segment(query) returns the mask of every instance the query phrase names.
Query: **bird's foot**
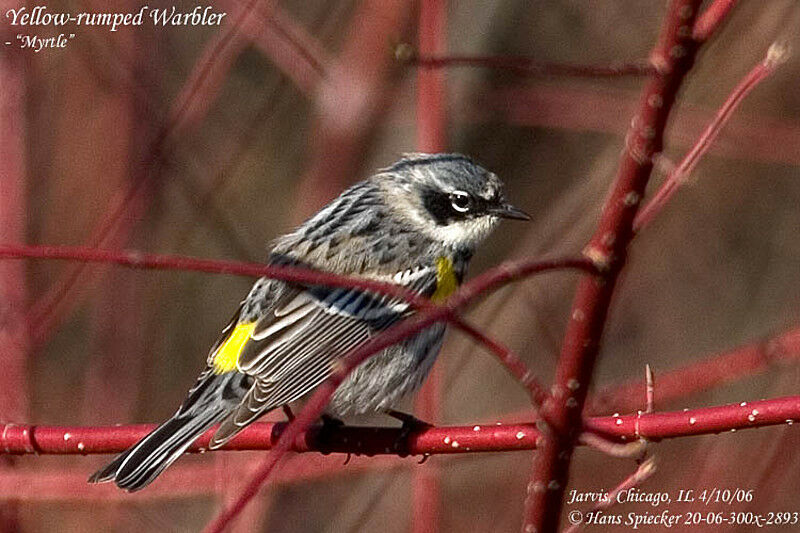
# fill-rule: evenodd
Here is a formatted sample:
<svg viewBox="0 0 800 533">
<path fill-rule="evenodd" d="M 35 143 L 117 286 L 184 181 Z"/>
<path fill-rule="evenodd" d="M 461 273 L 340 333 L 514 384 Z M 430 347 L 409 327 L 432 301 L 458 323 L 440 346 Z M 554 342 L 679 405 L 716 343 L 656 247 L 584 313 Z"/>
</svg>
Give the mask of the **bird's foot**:
<svg viewBox="0 0 800 533">
<path fill-rule="evenodd" d="M 405 457 L 411 454 L 408 441 L 409 437 L 416 433 L 420 432 L 434 426 L 410 414 L 394 410 L 385 410 L 386 414 L 402 422 L 400 433 L 394 443 L 393 447 L 396 454 L 401 457 Z"/>
<path fill-rule="evenodd" d="M 334 442 L 334 435 L 336 431 L 345 426 L 345 423 L 339 419 L 326 414 L 321 415 L 322 426 L 317 435 L 317 446 L 321 454 L 326 455 L 332 453 L 332 446 Z"/>
</svg>

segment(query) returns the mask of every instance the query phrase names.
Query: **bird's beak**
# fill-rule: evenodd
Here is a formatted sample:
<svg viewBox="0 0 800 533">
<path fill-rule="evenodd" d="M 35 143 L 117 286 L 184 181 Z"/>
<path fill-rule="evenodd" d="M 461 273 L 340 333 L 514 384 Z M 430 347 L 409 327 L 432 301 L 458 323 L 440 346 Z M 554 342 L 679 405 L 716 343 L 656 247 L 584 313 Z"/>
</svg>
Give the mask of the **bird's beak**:
<svg viewBox="0 0 800 533">
<path fill-rule="evenodd" d="M 521 220 L 527 221 L 531 220 L 531 216 L 524 211 L 507 203 L 503 203 L 489 210 L 490 214 L 503 218 Z"/>
</svg>

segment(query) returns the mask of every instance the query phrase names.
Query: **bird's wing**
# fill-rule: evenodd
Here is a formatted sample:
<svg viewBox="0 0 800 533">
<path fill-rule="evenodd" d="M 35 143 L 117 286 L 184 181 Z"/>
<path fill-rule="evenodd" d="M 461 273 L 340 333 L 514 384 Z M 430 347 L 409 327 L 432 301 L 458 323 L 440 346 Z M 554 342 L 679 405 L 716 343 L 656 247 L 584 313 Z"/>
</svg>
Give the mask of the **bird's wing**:
<svg viewBox="0 0 800 533">
<path fill-rule="evenodd" d="M 299 287 L 283 285 L 283 291 L 270 311 L 253 323 L 236 325 L 218 345 L 218 354 L 224 354 L 229 345 L 236 348 L 236 370 L 256 378 L 254 385 L 235 411 L 225 419 L 212 441 L 212 449 L 221 446 L 248 424 L 270 410 L 298 399 L 330 376 L 339 360 L 351 350 L 367 341 L 374 333 L 390 326 L 411 311 L 410 305 L 399 299 L 358 289 L 330 288 L 319 286 Z M 420 294 L 431 295 L 437 288 L 437 266 L 431 265 L 403 271 L 392 276 L 391 281 Z M 210 361 L 212 366 L 229 368 L 230 356 L 218 355 Z"/>
</svg>

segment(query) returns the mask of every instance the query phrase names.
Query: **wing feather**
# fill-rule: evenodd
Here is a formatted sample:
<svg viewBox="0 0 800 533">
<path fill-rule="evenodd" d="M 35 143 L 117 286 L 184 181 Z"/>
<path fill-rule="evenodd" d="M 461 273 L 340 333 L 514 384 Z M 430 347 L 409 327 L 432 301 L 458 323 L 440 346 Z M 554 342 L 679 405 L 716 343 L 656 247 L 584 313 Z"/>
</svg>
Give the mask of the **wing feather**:
<svg viewBox="0 0 800 533">
<path fill-rule="evenodd" d="M 282 293 L 271 313 L 260 318 L 239 356 L 238 370 L 254 377 L 255 383 L 235 411 L 225 419 L 211 442 L 211 448 L 219 447 L 236 435 L 242 428 L 266 412 L 299 399 L 330 376 L 337 362 L 346 354 L 369 339 L 374 333 L 393 324 L 411 311 L 410 306 L 400 299 L 357 289 L 329 288 L 318 286 L 300 287 L 284 285 Z M 403 285 L 416 292 L 429 295 L 435 291 L 437 282 L 436 267 L 431 265 L 398 273 L 384 280 Z"/>
</svg>

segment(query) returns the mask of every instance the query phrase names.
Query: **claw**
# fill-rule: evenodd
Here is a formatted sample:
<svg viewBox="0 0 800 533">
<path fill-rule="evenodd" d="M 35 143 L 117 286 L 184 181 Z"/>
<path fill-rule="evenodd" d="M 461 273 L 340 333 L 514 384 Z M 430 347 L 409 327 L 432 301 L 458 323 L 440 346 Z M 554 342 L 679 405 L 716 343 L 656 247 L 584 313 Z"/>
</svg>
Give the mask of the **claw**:
<svg viewBox="0 0 800 533">
<path fill-rule="evenodd" d="M 432 425 L 414 416 L 414 415 L 394 410 L 386 410 L 385 413 L 389 416 L 401 421 L 403 423 L 403 427 L 412 427 L 416 429 L 425 429 L 433 427 Z"/>
<path fill-rule="evenodd" d="M 399 436 L 395 441 L 393 447 L 396 454 L 401 457 L 406 457 L 411 455 L 408 445 L 408 438 L 413 434 L 427 429 L 433 427 L 432 425 L 419 419 L 412 415 L 394 410 L 386 410 L 386 414 L 401 421 L 402 425 Z M 427 459 L 423 455 L 422 463 Z"/>
</svg>

